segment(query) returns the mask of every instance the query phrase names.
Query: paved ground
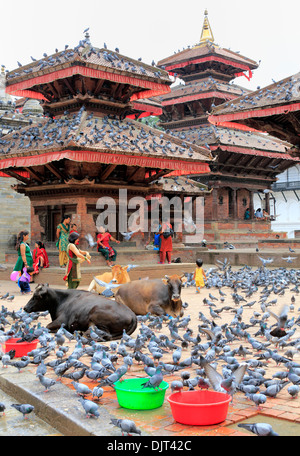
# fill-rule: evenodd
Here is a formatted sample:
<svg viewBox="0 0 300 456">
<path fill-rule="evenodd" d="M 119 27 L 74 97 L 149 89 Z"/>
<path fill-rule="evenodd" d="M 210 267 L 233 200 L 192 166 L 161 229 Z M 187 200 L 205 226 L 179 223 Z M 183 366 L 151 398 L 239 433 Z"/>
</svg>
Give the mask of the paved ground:
<svg viewBox="0 0 300 456">
<path fill-rule="evenodd" d="M 220 424 L 209 426 L 189 426 L 180 424 L 174 420 L 167 397 L 171 392 L 170 387 L 166 392 L 165 400 L 162 407 L 148 411 L 137 411 L 125 409 L 119 406 L 115 391 L 110 387 L 104 387 L 104 393 L 98 402 L 100 417 L 87 419 L 70 379 L 59 380 L 46 394 L 35 374 L 36 366 L 32 364 L 19 373 L 13 366 L 6 368 L 0 367 L 0 399 L 7 407 L 5 415 L 0 418 L 0 435 L 91 435 L 116 437 L 121 435 L 119 430 L 110 424 L 110 418 L 127 418 L 133 420 L 141 431 L 143 436 L 161 437 L 212 436 L 235 436 L 250 435 L 247 431 L 238 428 L 236 424 L 247 419 L 263 422 L 276 418 L 273 428 L 281 435 L 288 435 L 292 428 L 293 435 L 300 435 L 300 398 L 292 399 L 285 388 L 274 398 L 268 398 L 259 410 L 241 391 L 235 394 L 233 403 L 229 405 L 227 419 Z M 195 289 L 193 287 L 182 290 L 182 299 L 189 304 L 184 314 L 192 316 L 189 326 L 197 335 L 197 327 L 201 323 L 198 316 L 200 310 L 210 319 L 208 306 L 203 305 L 203 299 L 210 293 L 218 297 L 216 289 L 204 289 L 200 295 L 195 295 Z M 8 292 L 16 296 L 12 302 L 2 301 L 1 303 L 10 310 L 18 310 L 26 304 L 28 297 L 20 295 L 14 283 L 2 281 L 0 285 L 0 293 Z M 26 420 L 11 407 L 12 402 L 26 402 L 35 405 L 35 412 Z M 146 377 L 143 366 L 135 362 L 124 378 L 137 377 Z M 271 378 L 275 372 L 284 370 L 283 366 L 272 361 L 263 365 L 263 369 L 268 373 L 266 377 Z M 227 296 L 224 303 L 217 302 L 218 307 L 226 305 L 235 307 L 231 295 L 233 289 L 223 288 Z M 243 321 L 248 321 L 255 310 L 262 312 L 257 302 L 253 308 L 244 308 Z M 288 291 L 284 296 L 279 296 L 277 305 L 272 307 L 272 311 L 277 312 L 282 303 L 291 301 Z M 234 311 L 223 311 L 219 324 L 231 321 L 234 316 Z M 180 379 L 180 372 L 170 375 L 165 375 L 164 379 L 170 385 L 173 380 Z M 295 311 L 288 316 L 298 319 L 300 300 L 296 295 Z M 92 390 L 97 383 L 90 381 L 86 376 L 79 381 L 84 383 Z M 184 370 L 189 371 L 191 378 L 195 377 L 198 366 L 194 365 Z M 232 342 L 232 348 L 242 345 L 248 347 L 246 340 Z M 66 340 L 65 345 L 70 347 L 67 355 L 75 348 L 75 342 Z M 161 331 L 154 330 L 156 335 L 170 332 L 165 324 Z M 189 358 L 191 349 L 182 351 L 182 359 Z M 47 376 L 58 380 L 52 369 L 48 368 Z M 172 360 L 172 353 L 167 353 L 163 359 L 167 362 Z M 91 359 L 85 354 L 80 360 L 89 363 Z M 40 320 L 43 326 L 49 322 L 49 317 Z M 259 290 L 250 298 L 258 300 Z M 294 361 L 300 361 L 299 351 L 294 357 Z M 299 337 L 298 326 L 292 339 Z M 140 329 L 140 325 L 132 336 L 136 338 Z M 253 359 L 255 353 L 246 356 L 246 360 Z M 257 326 L 248 330 L 256 333 Z M 278 348 L 278 351 L 282 354 L 287 350 Z M 55 352 L 47 360 L 56 358 Z M 202 343 L 206 342 L 206 336 L 203 336 Z M 237 356 L 239 363 L 243 358 Z M 119 359 L 117 367 L 123 362 Z M 93 399 L 90 394 L 86 399 Z M 180 335 L 185 334 L 183 328 Z"/>
</svg>

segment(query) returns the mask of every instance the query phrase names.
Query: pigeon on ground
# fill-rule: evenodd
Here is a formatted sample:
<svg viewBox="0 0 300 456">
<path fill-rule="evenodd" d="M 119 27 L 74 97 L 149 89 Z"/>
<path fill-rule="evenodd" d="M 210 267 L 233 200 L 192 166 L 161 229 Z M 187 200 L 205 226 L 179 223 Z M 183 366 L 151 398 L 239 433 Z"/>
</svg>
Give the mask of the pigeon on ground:
<svg viewBox="0 0 300 456">
<path fill-rule="evenodd" d="M 26 415 L 30 414 L 33 410 L 34 412 L 34 406 L 30 404 L 11 404 L 12 408 L 13 407 L 21 413 L 22 413 L 24 418 L 26 419 L 27 417 Z"/>
<path fill-rule="evenodd" d="M 95 386 L 93 389 L 92 393 L 92 397 L 96 399 L 93 400 L 99 400 L 102 396 L 104 392 L 103 388 L 99 387 L 100 386 Z"/>
<path fill-rule="evenodd" d="M 20 373 L 22 371 L 20 370 L 24 368 L 29 364 L 30 360 L 29 357 L 25 356 L 21 358 L 22 359 L 10 363 L 12 366 L 17 368 Z"/>
<path fill-rule="evenodd" d="M 257 435 L 258 436 L 279 436 L 279 434 L 275 432 L 270 424 L 266 423 L 241 423 L 237 426 L 243 428 Z"/>
<path fill-rule="evenodd" d="M 183 388 L 183 384 L 182 382 L 178 380 L 173 380 L 175 381 L 172 381 L 171 385 L 170 385 L 172 393 L 175 392 L 173 391 L 180 392 Z"/>
<path fill-rule="evenodd" d="M 247 397 L 255 403 L 258 408 L 260 407 L 260 405 L 265 403 L 267 399 L 267 396 L 263 394 L 258 392 L 259 393 L 251 394 L 246 394 L 246 398 Z"/>
<path fill-rule="evenodd" d="M 78 382 L 72 381 L 71 383 L 74 387 L 77 392 L 78 395 L 83 396 L 87 395 L 88 394 L 92 394 L 92 392 L 85 384 Z"/>
<path fill-rule="evenodd" d="M 299 393 L 300 389 L 299 385 L 290 385 L 287 390 L 290 395 L 291 395 L 293 399 L 297 397 Z"/>
<path fill-rule="evenodd" d="M 141 431 L 138 429 L 133 421 L 126 419 L 111 419 L 110 425 L 111 424 L 120 428 L 122 432 L 122 434 L 123 436 L 125 431 L 128 435 L 134 434 L 138 434 L 141 435 Z"/>
<path fill-rule="evenodd" d="M 51 386 L 57 385 L 56 384 L 56 380 L 43 376 L 45 375 L 39 374 L 36 376 L 38 377 L 41 384 L 46 388 L 45 391 L 46 392 L 48 392 Z"/>
<path fill-rule="evenodd" d="M 80 397 L 79 400 L 83 407 L 86 413 L 86 418 L 93 417 L 97 418 L 101 415 L 100 414 L 98 410 L 99 409 L 98 405 L 94 402 Z"/>
<path fill-rule="evenodd" d="M 4 416 L 5 412 L 6 407 L 4 403 L 0 402 L 0 413 L 3 413 Z"/>
</svg>

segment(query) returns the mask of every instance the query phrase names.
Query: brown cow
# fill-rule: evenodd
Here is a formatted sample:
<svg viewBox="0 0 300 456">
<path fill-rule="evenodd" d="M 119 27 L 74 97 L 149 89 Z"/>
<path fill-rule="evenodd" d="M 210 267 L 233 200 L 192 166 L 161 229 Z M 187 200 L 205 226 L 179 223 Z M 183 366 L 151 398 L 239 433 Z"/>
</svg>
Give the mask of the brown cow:
<svg viewBox="0 0 300 456">
<path fill-rule="evenodd" d="M 163 279 L 143 280 L 137 280 L 120 286 L 115 295 L 115 300 L 120 303 L 124 304 L 134 311 L 136 315 L 145 315 L 150 312 L 155 315 L 159 315 L 168 314 L 174 317 L 183 315 L 182 303 L 180 295 L 181 291 L 181 285 L 187 279 L 183 276 L 173 275 L 171 277 L 167 276 Z"/>
<path fill-rule="evenodd" d="M 100 275 L 96 276 L 96 279 L 100 280 L 103 282 L 109 283 L 113 281 L 114 283 L 119 284 L 123 284 L 127 283 L 131 281 L 129 275 L 127 271 L 128 266 L 122 267 L 119 265 L 113 265 L 110 272 L 106 272 Z M 94 291 L 100 294 L 104 292 L 105 288 L 96 283 L 97 282 L 93 279 L 90 284 L 88 290 L 89 291 Z"/>
</svg>

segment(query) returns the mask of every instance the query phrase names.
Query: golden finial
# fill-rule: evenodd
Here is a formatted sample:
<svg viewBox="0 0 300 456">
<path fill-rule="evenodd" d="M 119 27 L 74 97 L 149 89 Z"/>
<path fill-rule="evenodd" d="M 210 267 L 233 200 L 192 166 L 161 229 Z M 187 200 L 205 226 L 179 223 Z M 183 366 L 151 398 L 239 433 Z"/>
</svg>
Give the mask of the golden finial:
<svg viewBox="0 0 300 456">
<path fill-rule="evenodd" d="M 214 42 L 214 38 L 210 25 L 208 18 L 208 13 L 207 9 L 205 9 L 204 16 L 204 21 L 201 35 L 200 40 L 200 45 L 202 45 L 206 44 L 207 41 Z"/>
</svg>

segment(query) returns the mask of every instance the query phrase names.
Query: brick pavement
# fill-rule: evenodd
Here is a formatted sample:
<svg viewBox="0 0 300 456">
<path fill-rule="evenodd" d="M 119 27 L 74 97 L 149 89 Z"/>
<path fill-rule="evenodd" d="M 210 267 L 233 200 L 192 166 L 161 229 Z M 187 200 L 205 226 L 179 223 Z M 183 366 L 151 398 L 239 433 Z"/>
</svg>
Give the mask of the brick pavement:
<svg viewBox="0 0 300 456">
<path fill-rule="evenodd" d="M 240 429 L 233 429 L 231 426 L 246 419 L 258 417 L 260 423 L 264 417 L 278 418 L 286 423 L 300 424 L 300 398 L 293 399 L 287 392 L 287 386 L 274 398 L 268 398 L 266 402 L 258 408 L 241 392 L 235 393 L 233 403 L 229 407 L 227 418 L 223 423 L 211 426 L 189 426 L 178 423 L 173 418 L 170 406 L 166 398 L 171 392 L 170 387 L 166 392 L 166 396 L 163 406 L 155 410 L 139 411 L 125 409 L 119 406 L 115 391 L 109 387 L 104 387 L 104 393 L 98 402 L 101 415 L 132 419 L 141 430 L 143 435 L 176 437 L 197 436 L 250 436 L 247 431 Z M 28 390 L 33 389 L 42 401 L 48 400 L 52 397 L 59 401 L 65 395 L 64 390 L 54 388 L 48 393 L 43 393 L 43 387 L 35 377 L 34 382 L 25 386 Z M 126 373 L 125 378 L 136 377 L 146 377 L 143 367 L 135 361 L 130 370 Z M 75 418 L 87 428 L 94 421 L 93 427 L 97 426 L 96 420 L 86 420 L 82 409 Z M 62 378 L 62 383 L 71 393 L 68 398 L 78 399 L 70 379 Z M 113 431 L 108 426 L 104 429 L 96 430 L 96 435 L 112 435 L 121 435 L 117 430 Z M 268 378 L 277 370 L 285 370 L 282 365 L 277 366 L 273 360 L 268 365 Z M 180 375 L 177 371 L 175 374 L 163 376 L 170 385 L 173 380 L 180 379 Z M 99 382 L 93 382 L 86 377 L 80 380 L 92 389 Z M 184 298 L 191 302 L 191 291 L 183 290 Z M 70 348 L 66 356 L 71 352 L 75 345 L 75 341 L 65 342 Z M 14 374 L 15 382 L 20 383 L 23 374 Z M 35 374 L 35 366 L 31 365 L 25 369 L 32 374 Z M 53 369 L 48 369 L 47 376 L 56 378 Z M 195 377 L 195 370 L 198 366 L 186 369 L 191 372 L 191 377 Z M 89 358 L 84 355 L 81 360 L 89 365 Z M 15 304 L 16 309 L 20 309 L 20 299 Z M 190 350 L 187 350 L 183 357 L 189 356 Z M 1 368 L 0 376 L 7 370 Z M 55 358 L 54 352 L 48 360 Z M 195 327 L 200 321 L 193 321 Z M 250 354 L 246 359 L 252 358 L 254 354 Z M 48 322 L 41 321 L 42 325 Z M 91 396 L 86 398 L 92 400 Z M 282 354 L 285 350 L 280 350 Z M 132 336 L 136 337 L 137 333 Z"/>
</svg>

